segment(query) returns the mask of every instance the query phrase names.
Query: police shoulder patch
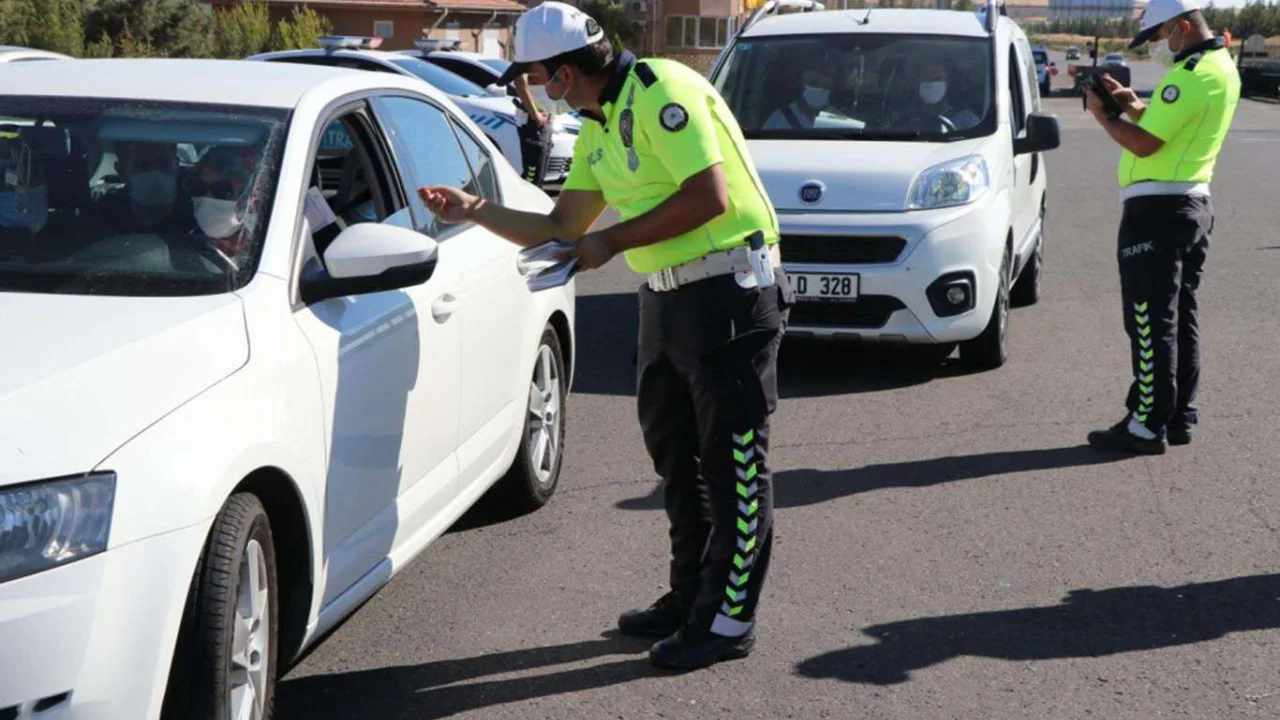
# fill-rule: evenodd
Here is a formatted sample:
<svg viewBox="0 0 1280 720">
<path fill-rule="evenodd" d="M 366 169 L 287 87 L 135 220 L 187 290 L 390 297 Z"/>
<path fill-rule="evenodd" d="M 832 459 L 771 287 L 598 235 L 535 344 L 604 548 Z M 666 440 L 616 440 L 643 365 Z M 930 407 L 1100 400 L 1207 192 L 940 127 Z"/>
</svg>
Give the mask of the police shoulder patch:
<svg viewBox="0 0 1280 720">
<path fill-rule="evenodd" d="M 660 123 L 667 131 L 676 132 L 681 130 L 687 125 L 689 118 L 686 109 L 681 105 L 677 103 L 669 103 L 662 108 L 660 112 Z"/>
<path fill-rule="evenodd" d="M 1165 87 L 1161 93 L 1162 100 L 1166 103 L 1173 103 L 1180 97 L 1180 89 L 1175 85 L 1170 84 Z"/>
</svg>

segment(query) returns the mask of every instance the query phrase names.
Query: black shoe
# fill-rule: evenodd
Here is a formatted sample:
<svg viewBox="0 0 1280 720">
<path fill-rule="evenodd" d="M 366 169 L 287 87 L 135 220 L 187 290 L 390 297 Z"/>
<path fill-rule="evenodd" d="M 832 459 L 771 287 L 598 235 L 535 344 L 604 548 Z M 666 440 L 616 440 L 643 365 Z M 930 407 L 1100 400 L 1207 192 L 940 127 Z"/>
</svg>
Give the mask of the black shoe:
<svg viewBox="0 0 1280 720">
<path fill-rule="evenodd" d="M 672 636 L 654 645 L 649 652 L 651 663 L 656 667 L 669 670 L 694 670 L 708 667 L 720 661 L 745 658 L 753 651 L 755 643 L 754 628 L 741 637 L 726 637 L 703 631 L 695 631 L 684 628 Z"/>
<path fill-rule="evenodd" d="M 1191 427 L 1170 426 L 1167 432 L 1168 445 L 1183 446 L 1190 444 L 1192 439 Z"/>
<path fill-rule="evenodd" d="M 1129 421 L 1126 419 L 1109 429 L 1093 431 L 1087 437 L 1089 445 L 1098 450 L 1110 452 L 1121 452 L 1145 455 L 1157 455 L 1164 454 L 1166 450 L 1166 443 L 1163 437 L 1148 439 L 1139 437 L 1129 432 L 1127 428 Z"/>
<path fill-rule="evenodd" d="M 669 638 L 687 623 L 692 604 L 692 598 L 687 598 L 673 591 L 661 597 L 648 608 L 631 610 L 622 614 L 617 622 L 621 633 L 627 636 L 645 638 Z"/>
</svg>

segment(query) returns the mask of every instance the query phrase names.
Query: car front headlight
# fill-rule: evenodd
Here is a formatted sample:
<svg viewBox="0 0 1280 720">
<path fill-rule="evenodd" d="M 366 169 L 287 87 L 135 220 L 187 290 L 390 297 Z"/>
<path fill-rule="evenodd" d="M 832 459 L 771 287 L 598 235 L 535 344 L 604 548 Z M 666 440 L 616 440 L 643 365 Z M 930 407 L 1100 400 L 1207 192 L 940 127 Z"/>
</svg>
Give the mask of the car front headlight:
<svg viewBox="0 0 1280 720">
<path fill-rule="evenodd" d="M 0 488 L 0 583 L 62 565 L 100 553 L 106 549 L 111 522 L 116 479 L 112 472 Z"/>
<path fill-rule="evenodd" d="M 913 210 L 942 208 L 963 205 L 977 200 L 986 192 L 990 185 L 987 165 L 981 156 L 975 155 L 944 163 L 930 168 L 921 173 L 914 183 L 909 194 L 909 209 Z"/>
</svg>

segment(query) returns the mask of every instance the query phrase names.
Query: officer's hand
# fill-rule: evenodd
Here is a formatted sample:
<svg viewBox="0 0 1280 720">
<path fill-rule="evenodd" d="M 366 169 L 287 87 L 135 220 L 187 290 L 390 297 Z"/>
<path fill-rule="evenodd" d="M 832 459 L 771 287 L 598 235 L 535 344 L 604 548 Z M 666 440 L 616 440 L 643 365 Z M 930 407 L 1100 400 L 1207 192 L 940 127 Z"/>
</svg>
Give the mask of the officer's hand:
<svg viewBox="0 0 1280 720">
<path fill-rule="evenodd" d="M 585 270 L 596 269 L 606 264 L 617 253 L 612 244 L 604 233 L 598 232 L 584 235 L 573 249 L 562 253 L 559 257 L 560 261 L 574 257 L 578 258 L 579 268 Z"/>
<path fill-rule="evenodd" d="M 1096 95 L 1091 88 L 1086 87 L 1084 91 L 1086 98 L 1086 107 L 1100 123 L 1106 119 L 1105 110 L 1102 99 Z"/>
<path fill-rule="evenodd" d="M 419 196 L 430 211 L 439 218 L 448 223 L 457 223 L 469 219 L 480 202 L 480 198 L 464 192 L 456 188 L 445 186 L 431 186 L 418 188 Z"/>
<path fill-rule="evenodd" d="M 547 115 L 535 109 L 529 116 L 530 120 L 535 128 L 542 129 L 547 123 L 548 119 Z"/>
<path fill-rule="evenodd" d="M 1138 97 L 1135 91 L 1122 85 L 1108 74 L 1104 74 L 1102 78 L 1103 85 L 1126 112 L 1139 111 L 1145 107 Z"/>
</svg>

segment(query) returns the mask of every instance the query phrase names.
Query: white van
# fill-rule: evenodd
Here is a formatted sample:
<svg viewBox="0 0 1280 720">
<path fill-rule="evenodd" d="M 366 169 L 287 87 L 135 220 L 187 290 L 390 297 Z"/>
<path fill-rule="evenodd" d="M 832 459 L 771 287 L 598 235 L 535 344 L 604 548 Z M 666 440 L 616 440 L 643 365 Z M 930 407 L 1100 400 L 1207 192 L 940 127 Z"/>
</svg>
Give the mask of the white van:
<svg viewBox="0 0 1280 720">
<path fill-rule="evenodd" d="M 770 1 L 758 10 L 717 61 L 709 77 L 736 114 L 782 226 L 782 258 L 799 296 L 787 333 L 797 336 L 930 346 L 940 360 L 960 344 L 960 360 L 982 368 L 1003 365 L 1009 304 L 1032 304 L 1039 298 L 1043 258 L 1043 222 L 1047 198 L 1047 168 L 1041 153 L 1059 146 L 1058 121 L 1041 113 L 1033 52 L 1023 31 L 1002 13 L 902 9 L 829 11 L 809 0 Z"/>
</svg>

